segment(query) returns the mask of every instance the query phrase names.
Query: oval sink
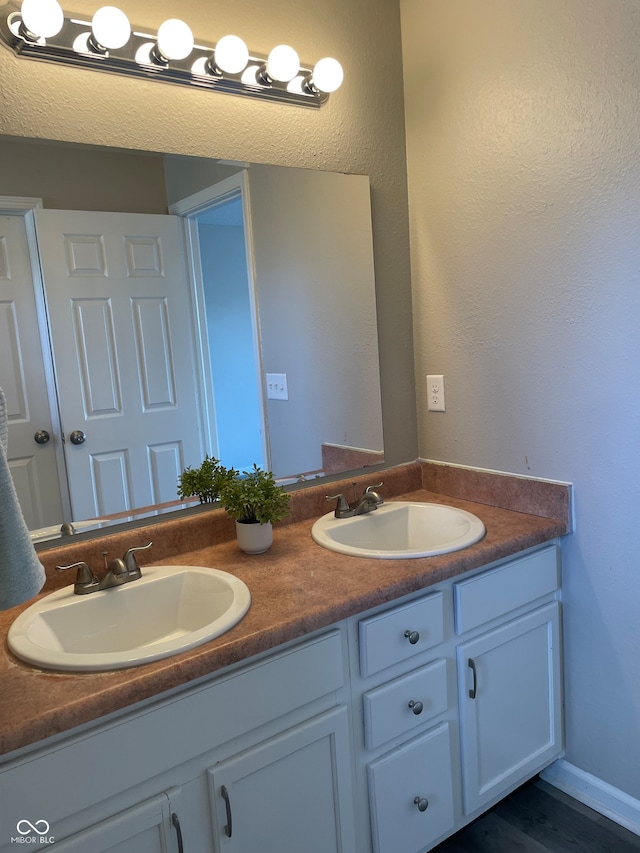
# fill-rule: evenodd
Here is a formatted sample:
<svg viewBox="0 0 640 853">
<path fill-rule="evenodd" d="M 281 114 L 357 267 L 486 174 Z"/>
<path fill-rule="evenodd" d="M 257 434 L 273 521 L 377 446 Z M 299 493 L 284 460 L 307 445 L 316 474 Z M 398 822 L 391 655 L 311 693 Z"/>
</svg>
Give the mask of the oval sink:
<svg viewBox="0 0 640 853">
<path fill-rule="evenodd" d="M 337 519 L 332 511 L 316 521 L 312 529 L 312 536 L 315 542 L 330 550 L 349 555 L 381 559 L 406 559 L 438 555 L 462 549 L 480 540 L 485 534 L 484 524 L 478 517 L 464 510 L 441 504 L 422 502 L 391 501 L 366 514 L 344 519 Z"/>
<path fill-rule="evenodd" d="M 98 671 L 131 667 L 170 656 L 197 646 L 226 632 L 241 620 L 249 608 L 251 599 L 249 589 L 240 579 L 224 571 L 202 567 L 165 566 L 143 568 L 142 578 L 111 589 L 83 595 L 74 595 L 73 586 L 54 592 L 33 604 L 15 619 L 8 632 L 8 644 L 15 656 L 44 669 Z"/>
</svg>

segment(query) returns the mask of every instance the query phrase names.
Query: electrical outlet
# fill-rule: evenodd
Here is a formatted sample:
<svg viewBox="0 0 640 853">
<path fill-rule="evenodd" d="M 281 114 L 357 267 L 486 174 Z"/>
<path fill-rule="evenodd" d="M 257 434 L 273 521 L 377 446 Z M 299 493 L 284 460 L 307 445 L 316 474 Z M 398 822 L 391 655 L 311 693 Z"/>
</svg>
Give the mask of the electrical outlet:
<svg viewBox="0 0 640 853">
<path fill-rule="evenodd" d="M 444 375 L 426 375 L 427 389 L 427 407 L 428 411 L 436 411 L 445 412 Z"/>
<path fill-rule="evenodd" d="M 267 398 L 269 399 L 288 400 L 287 374 L 266 373 Z"/>
</svg>

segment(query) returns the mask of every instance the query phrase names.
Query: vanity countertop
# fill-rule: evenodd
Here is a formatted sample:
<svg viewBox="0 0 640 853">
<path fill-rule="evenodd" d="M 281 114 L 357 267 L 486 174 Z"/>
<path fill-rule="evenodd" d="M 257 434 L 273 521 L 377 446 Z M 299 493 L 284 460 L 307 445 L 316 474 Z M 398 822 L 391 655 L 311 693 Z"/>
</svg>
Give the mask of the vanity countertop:
<svg viewBox="0 0 640 853">
<path fill-rule="evenodd" d="M 434 557 L 403 560 L 380 560 L 346 556 L 323 549 L 310 538 L 314 517 L 275 527 L 273 548 L 261 556 L 247 556 L 240 551 L 234 539 L 163 559 L 149 560 L 155 564 L 201 565 L 223 569 L 240 577 L 251 590 L 252 604 L 245 618 L 225 635 L 179 655 L 129 669 L 98 673 L 56 673 L 39 670 L 17 660 L 7 649 L 6 636 L 10 624 L 29 603 L 0 613 L 0 630 L 3 640 L 0 652 L 0 754 L 5 754 L 120 710 L 346 618 L 476 568 L 561 536 L 567 532 L 567 519 L 533 515 L 419 489 L 396 495 L 396 499 L 430 501 L 461 507 L 481 517 L 487 532 L 483 540 L 461 551 Z"/>
</svg>

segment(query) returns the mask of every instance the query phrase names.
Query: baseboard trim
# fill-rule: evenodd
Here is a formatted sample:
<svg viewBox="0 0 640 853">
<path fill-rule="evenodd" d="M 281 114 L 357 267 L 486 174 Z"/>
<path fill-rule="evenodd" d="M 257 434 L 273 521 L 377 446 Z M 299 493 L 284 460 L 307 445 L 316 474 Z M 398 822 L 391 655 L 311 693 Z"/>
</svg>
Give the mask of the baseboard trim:
<svg viewBox="0 0 640 853">
<path fill-rule="evenodd" d="M 559 759 L 540 773 L 541 778 L 546 782 L 556 787 L 575 799 L 640 836 L 640 801 L 591 774 L 584 771 L 563 759 Z"/>
</svg>

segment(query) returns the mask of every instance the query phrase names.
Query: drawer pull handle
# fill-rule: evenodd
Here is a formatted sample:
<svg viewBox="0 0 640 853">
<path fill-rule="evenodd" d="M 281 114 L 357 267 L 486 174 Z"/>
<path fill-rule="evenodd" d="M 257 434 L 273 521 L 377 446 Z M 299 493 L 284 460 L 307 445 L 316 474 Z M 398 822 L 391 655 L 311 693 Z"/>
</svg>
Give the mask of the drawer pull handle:
<svg viewBox="0 0 640 853">
<path fill-rule="evenodd" d="M 178 853 L 184 853 L 183 840 L 181 828 L 179 819 L 177 814 L 174 811 L 171 815 L 171 821 L 176 831 L 177 839 Z"/>
<path fill-rule="evenodd" d="M 468 691 L 468 695 L 470 699 L 475 699 L 477 692 L 477 675 L 476 666 L 475 662 L 473 658 L 468 658 L 468 667 L 471 668 L 473 676 L 473 687 Z"/>
<path fill-rule="evenodd" d="M 408 706 L 412 711 L 414 715 L 419 715 L 422 713 L 424 705 L 421 701 L 412 700 L 408 702 Z"/>
<path fill-rule="evenodd" d="M 420 637 L 419 632 L 415 631 L 406 630 L 404 633 L 404 637 L 408 639 L 410 644 L 415 645 L 419 641 Z"/>
<path fill-rule="evenodd" d="M 232 824 L 232 817 L 230 800 L 229 796 L 228 791 L 225 785 L 221 785 L 221 794 L 224 800 L 225 804 L 227 824 L 225 826 L 224 830 L 227 837 L 231 838 L 233 829 Z"/>
<path fill-rule="evenodd" d="M 424 812 L 428 809 L 429 803 L 427 799 L 416 796 L 413 801 L 415 805 L 417 805 L 419 811 Z"/>
</svg>

